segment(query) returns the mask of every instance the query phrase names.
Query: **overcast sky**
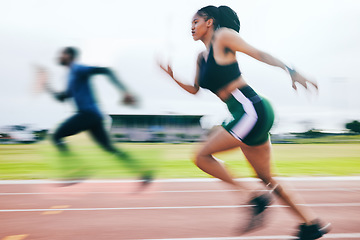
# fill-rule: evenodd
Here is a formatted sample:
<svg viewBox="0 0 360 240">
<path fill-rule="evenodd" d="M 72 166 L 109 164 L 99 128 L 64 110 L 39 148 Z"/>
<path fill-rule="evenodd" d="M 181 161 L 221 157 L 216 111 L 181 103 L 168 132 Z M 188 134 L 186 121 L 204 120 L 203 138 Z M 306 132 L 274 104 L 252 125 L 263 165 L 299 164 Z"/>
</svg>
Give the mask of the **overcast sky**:
<svg viewBox="0 0 360 240">
<path fill-rule="evenodd" d="M 157 114 L 169 113 L 184 114 L 205 114 L 204 125 L 220 122 L 228 116 L 225 105 L 208 91 L 203 90 L 196 96 L 188 95 L 157 68 L 156 59 L 160 58 L 163 62 L 171 61 L 176 77 L 185 82 L 192 83 L 194 78 L 196 55 L 205 48 L 202 43 L 193 41 L 190 30 L 192 17 L 199 8 L 211 4 L 218 6 L 224 4 L 233 8 L 238 14 L 241 24 L 240 35 L 253 46 L 270 53 L 295 67 L 306 76 L 316 80 L 319 84 L 320 90 L 319 95 L 311 94 L 301 91 L 295 93 L 291 87 L 290 78 L 281 70 L 256 61 L 238 52 L 238 58 L 244 78 L 259 94 L 266 96 L 273 104 L 277 114 L 274 132 L 301 130 L 300 126 L 307 128 L 340 129 L 347 120 L 360 119 L 360 59 L 360 0 L 300 0 L 292 1 L 284 0 L 212 1 L 178 0 L 134 0 L 130 1 L 112 0 L 65 0 L 59 1 L 37 0 L 0 0 L 0 64 L 0 125 L 32 123 L 39 127 L 52 127 L 71 115 L 75 111 L 71 104 L 59 104 L 44 93 L 36 94 L 31 90 L 34 82 L 32 64 L 42 64 L 50 70 L 54 87 L 60 90 L 66 85 L 66 70 L 55 64 L 55 58 L 59 50 L 64 46 L 75 46 L 81 49 L 81 63 L 111 67 L 142 101 L 138 109 L 127 108 L 118 104 L 120 96 L 114 87 L 103 77 L 96 77 L 92 80 L 101 106 L 105 113 L 134 113 Z"/>
</svg>

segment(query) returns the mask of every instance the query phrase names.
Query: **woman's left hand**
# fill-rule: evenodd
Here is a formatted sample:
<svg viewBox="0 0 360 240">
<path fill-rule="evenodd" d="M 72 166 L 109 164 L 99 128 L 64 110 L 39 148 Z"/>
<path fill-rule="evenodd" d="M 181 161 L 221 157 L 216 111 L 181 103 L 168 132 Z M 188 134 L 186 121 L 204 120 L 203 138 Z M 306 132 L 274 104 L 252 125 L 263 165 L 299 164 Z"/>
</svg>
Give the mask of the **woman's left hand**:
<svg viewBox="0 0 360 240">
<path fill-rule="evenodd" d="M 291 73 L 292 85 L 292 86 L 296 91 L 297 89 L 296 83 L 298 83 L 304 87 L 306 89 L 308 89 L 309 84 L 315 87 L 316 90 L 318 90 L 318 84 L 313 81 L 311 81 L 306 78 L 299 73 L 295 71 Z"/>
</svg>

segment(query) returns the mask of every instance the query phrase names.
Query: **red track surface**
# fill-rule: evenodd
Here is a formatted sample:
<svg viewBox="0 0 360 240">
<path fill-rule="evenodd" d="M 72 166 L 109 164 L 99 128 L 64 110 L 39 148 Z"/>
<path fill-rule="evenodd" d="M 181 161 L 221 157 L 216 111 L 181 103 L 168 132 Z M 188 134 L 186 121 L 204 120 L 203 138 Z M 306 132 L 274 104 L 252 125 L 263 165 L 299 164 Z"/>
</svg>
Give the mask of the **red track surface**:
<svg viewBox="0 0 360 240">
<path fill-rule="evenodd" d="M 208 181 L 210 182 L 157 182 L 144 192 L 140 194 L 131 194 L 137 184 L 133 182 L 87 182 L 67 187 L 60 188 L 46 183 L 38 184 L 0 184 L 0 240 L 8 236 L 27 234 L 24 238 L 19 237 L 13 239 L 42 239 L 46 240 L 91 239 L 160 239 L 183 238 L 262 239 L 282 239 L 293 234 L 298 223 L 296 218 L 292 215 L 288 208 L 278 206 L 282 204 L 277 201 L 269 211 L 267 226 L 258 231 L 241 236 L 236 233 L 236 229 L 243 225 L 246 219 L 246 207 L 237 207 L 241 203 L 246 203 L 246 198 L 238 199 L 236 194 L 228 189 L 220 182 Z M 326 239 L 360 239 L 360 180 L 314 181 L 301 181 L 290 182 L 292 189 L 299 189 L 298 193 L 302 196 L 307 204 L 316 204 L 313 208 L 323 220 L 332 222 L 333 229 Z M 244 184 L 253 185 L 258 184 L 253 182 L 248 182 Z"/>
</svg>

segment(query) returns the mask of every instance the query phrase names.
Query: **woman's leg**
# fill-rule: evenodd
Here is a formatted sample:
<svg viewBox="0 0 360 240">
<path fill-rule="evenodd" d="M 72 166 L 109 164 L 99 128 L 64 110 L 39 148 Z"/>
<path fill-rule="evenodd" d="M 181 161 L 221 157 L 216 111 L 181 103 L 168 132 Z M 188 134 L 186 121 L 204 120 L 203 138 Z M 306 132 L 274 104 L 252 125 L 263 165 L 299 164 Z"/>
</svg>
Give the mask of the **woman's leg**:
<svg viewBox="0 0 360 240">
<path fill-rule="evenodd" d="M 201 170 L 211 175 L 212 176 L 232 185 L 234 187 L 239 190 L 247 190 L 244 186 L 240 185 L 240 183 L 235 181 L 225 167 L 223 163 L 215 158 L 212 154 L 236 148 L 240 146 L 241 142 L 235 138 L 222 127 L 218 129 L 213 133 L 197 153 L 195 157 L 194 162 Z"/>
<path fill-rule="evenodd" d="M 259 146 L 249 146 L 241 142 L 235 138 L 224 129 L 220 127 L 206 142 L 196 155 L 194 162 L 203 171 L 230 184 L 237 189 L 244 189 L 244 187 L 234 180 L 223 164 L 211 155 L 218 152 L 224 151 L 238 147 L 240 146 L 245 156 L 254 169 L 258 176 L 267 186 L 268 183 L 270 187 L 276 187 L 274 190 L 277 195 L 295 212 L 297 216 L 304 220 L 305 223 L 309 224 L 316 219 L 316 215 L 308 208 L 298 205 L 301 200 L 297 195 L 291 194 L 285 189 L 279 185 L 275 179 L 273 179 L 271 172 L 271 143 L 269 141 Z"/>
<path fill-rule="evenodd" d="M 303 202 L 300 197 L 293 193 L 291 193 L 286 189 L 278 184 L 278 183 L 273 177 L 271 173 L 271 145 L 270 140 L 261 145 L 257 146 L 250 146 L 243 144 L 241 146 L 242 151 L 249 162 L 252 166 L 258 176 L 267 186 L 268 183 L 270 188 L 275 188 L 274 191 L 294 212 L 297 216 L 301 218 L 306 224 L 310 224 L 314 220 L 316 219 L 316 215 L 308 208 L 304 206 L 299 205 L 298 206 L 299 202 Z"/>
</svg>

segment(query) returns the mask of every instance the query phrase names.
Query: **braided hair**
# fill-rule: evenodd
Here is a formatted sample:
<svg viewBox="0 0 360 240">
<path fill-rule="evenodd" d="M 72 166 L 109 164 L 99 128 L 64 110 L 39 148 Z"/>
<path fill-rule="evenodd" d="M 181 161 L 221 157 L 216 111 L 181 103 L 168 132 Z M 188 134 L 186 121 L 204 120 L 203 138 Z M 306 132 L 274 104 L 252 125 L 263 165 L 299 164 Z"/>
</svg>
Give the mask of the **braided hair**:
<svg viewBox="0 0 360 240">
<path fill-rule="evenodd" d="M 239 32 L 240 28 L 240 22 L 238 17 L 235 11 L 233 11 L 230 7 L 222 5 L 222 6 L 217 7 L 210 5 L 200 9 L 197 11 L 197 15 L 198 15 L 205 18 L 205 20 L 213 19 L 213 24 L 215 29 L 223 27 L 229 28 Z"/>
</svg>

